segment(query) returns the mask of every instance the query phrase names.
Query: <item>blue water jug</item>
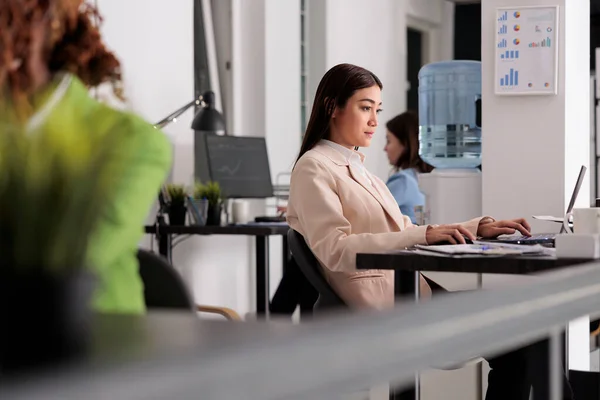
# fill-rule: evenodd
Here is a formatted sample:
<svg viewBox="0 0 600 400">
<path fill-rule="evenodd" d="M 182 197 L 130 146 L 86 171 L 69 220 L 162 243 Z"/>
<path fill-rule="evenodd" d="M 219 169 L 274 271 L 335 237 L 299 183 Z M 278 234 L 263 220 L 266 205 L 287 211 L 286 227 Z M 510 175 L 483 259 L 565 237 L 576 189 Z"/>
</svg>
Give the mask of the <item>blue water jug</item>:
<svg viewBox="0 0 600 400">
<path fill-rule="evenodd" d="M 422 159 L 436 168 L 443 169 L 465 169 L 478 167 L 481 163 L 481 63 L 477 61 L 457 61 L 435 62 L 424 66 L 419 72 L 419 134 L 420 144 L 419 153 Z"/>
</svg>

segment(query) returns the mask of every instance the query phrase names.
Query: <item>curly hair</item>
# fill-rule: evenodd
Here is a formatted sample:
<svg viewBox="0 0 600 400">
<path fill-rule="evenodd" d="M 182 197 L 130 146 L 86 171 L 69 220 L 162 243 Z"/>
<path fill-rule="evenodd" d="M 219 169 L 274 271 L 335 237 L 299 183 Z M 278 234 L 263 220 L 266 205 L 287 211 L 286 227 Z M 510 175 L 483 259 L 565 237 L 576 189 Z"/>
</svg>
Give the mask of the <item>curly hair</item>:
<svg viewBox="0 0 600 400">
<path fill-rule="evenodd" d="M 120 64 L 116 57 L 104 47 L 97 25 L 101 19 L 96 9 L 81 0 L 0 0 L 0 85 L 3 95 L 10 95 L 14 100 L 27 98 L 36 92 L 35 77 L 31 67 L 31 60 L 38 57 L 52 77 L 58 72 L 68 72 L 74 74 L 87 86 L 94 87 L 106 82 L 111 82 L 116 96 L 121 97 L 121 81 Z M 36 33 L 42 38 L 41 43 L 35 43 Z"/>
</svg>

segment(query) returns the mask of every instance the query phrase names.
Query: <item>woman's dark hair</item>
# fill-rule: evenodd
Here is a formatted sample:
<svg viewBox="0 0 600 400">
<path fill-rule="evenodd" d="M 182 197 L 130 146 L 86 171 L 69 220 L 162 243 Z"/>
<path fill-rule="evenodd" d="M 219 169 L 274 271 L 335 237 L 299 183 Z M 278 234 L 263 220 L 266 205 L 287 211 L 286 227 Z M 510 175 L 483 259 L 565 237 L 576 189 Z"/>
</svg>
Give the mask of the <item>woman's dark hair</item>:
<svg viewBox="0 0 600 400">
<path fill-rule="evenodd" d="M 321 139 L 328 139 L 330 132 L 330 120 L 335 107 L 342 108 L 345 106 L 349 98 L 358 90 L 371 87 L 376 85 L 381 89 L 383 88 L 382 83 L 376 75 L 369 71 L 361 67 L 350 64 L 340 64 L 333 67 L 325 73 L 318 86 L 315 96 L 311 113 L 303 139 L 299 155 L 296 162 L 308 151 L 312 149 Z"/>
<path fill-rule="evenodd" d="M 406 169 L 413 168 L 422 173 L 427 173 L 432 171 L 433 167 L 421 159 L 419 155 L 419 126 L 418 117 L 416 113 L 412 111 L 407 111 L 399 115 L 388 121 L 386 125 L 387 130 L 396 137 L 405 148 L 403 152 L 398 159 L 395 165 L 396 169 Z"/>
</svg>

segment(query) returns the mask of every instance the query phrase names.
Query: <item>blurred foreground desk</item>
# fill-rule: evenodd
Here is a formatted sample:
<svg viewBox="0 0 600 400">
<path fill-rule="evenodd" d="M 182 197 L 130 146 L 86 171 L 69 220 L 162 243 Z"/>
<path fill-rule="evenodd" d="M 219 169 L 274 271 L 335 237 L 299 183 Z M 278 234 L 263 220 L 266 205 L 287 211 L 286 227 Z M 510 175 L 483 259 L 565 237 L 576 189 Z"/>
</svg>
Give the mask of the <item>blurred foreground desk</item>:
<svg viewBox="0 0 600 400">
<path fill-rule="evenodd" d="M 216 226 L 175 226 L 159 224 L 145 226 L 145 232 L 156 236 L 159 246 L 159 253 L 172 263 L 172 240 L 174 236 L 183 235 L 233 235 L 254 236 L 256 241 L 256 299 L 257 315 L 266 315 L 269 308 L 269 237 L 274 236 L 282 236 L 282 268 L 286 268 L 289 258 L 289 252 L 287 240 L 287 232 L 289 228 L 287 224 L 278 223 L 272 224 L 261 223 L 259 224 Z"/>
<path fill-rule="evenodd" d="M 357 269 L 381 269 L 394 270 L 395 292 L 400 295 L 411 296 L 418 298 L 418 285 L 414 284 L 419 281 L 419 272 L 478 273 L 478 288 L 482 287 L 482 274 L 527 275 L 588 263 L 591 259 L 561 259 L 551 256 L 513 256 L 467 255 L 451 255 L 410 249 L 384 253 L 357 253 Z M 566 369 L 589 370 L 589 318 L 570 322 L 567 331 L 567 352 Z"/>
<path fill-rule="evenodd" d="M 273 341 L 287 337 L 295 331 L 294 325 L 251 322 L 240 323 L 200 319 L 191 312 L 153 311 L 146 316 L 118 315 L 95 315 L 91 331 L 92 337 L 90 350 L 66 364 L 52 366 L 51 370 L 23 376 L 20 380 L 0 380 L 0 397 L 4 400 L 36 400 L 51 399 L 73 400 L 86 399 L 164 399 L 171 395 L 173 399 L 210 398 L 233 398 L 218 396 L 219 391 L 227 391 L 232 382 L 237 385 L 242 374 L 251 375 L 258 348 L 263 350 Z M 189 392 L 191 386 L 205 389 L 205 393 L 199 392 Z M 231 357 L 235 361 L 233 366 L 226 364 Z"/>
</svg>

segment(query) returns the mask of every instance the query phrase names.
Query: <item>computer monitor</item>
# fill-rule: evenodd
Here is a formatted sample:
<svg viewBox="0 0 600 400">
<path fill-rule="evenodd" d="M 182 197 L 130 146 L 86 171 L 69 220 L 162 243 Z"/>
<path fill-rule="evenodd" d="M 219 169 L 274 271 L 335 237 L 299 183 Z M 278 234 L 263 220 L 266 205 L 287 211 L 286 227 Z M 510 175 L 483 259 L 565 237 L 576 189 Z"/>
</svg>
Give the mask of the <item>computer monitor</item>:
<svg viewBox="0 0 600 400">
<path fill-rule="evenodd" d="M 197 176 L 204 177 L 203 181 L 208 180 L 219 182 L 224 198 L 266 198 L 273 197 L 273 188 L 265 138 L 259 137 L 229 136 L 212 135 L 204 135 L 206 160 L 205 165 L 208 171 L 197 171 Z"/>
</svg>

